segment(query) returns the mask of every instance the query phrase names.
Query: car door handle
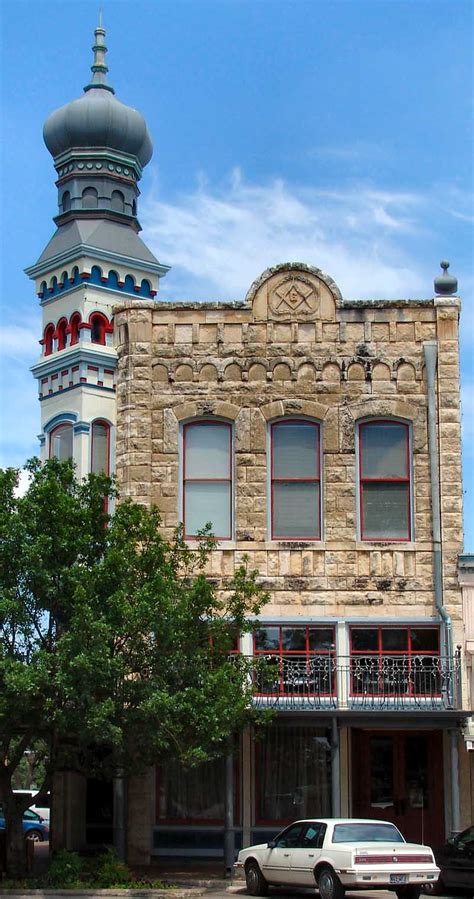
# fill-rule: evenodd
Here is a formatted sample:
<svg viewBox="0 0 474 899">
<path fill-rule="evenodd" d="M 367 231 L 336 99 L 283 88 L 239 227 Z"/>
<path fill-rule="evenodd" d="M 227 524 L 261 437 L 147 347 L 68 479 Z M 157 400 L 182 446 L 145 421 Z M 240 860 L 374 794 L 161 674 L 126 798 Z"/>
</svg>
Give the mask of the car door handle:
<svg viewBox="0 0 474 899">
<path fill-rule="evenodd" d="M 314 853 L 308 853 L 308 857 L 311 858 L 315 857 L 314 856 Z"/>
<path fill-rule="evenodd" d="M 290 857 L 290 853 L 284 853 L 284 857 Z"/>
</svg>

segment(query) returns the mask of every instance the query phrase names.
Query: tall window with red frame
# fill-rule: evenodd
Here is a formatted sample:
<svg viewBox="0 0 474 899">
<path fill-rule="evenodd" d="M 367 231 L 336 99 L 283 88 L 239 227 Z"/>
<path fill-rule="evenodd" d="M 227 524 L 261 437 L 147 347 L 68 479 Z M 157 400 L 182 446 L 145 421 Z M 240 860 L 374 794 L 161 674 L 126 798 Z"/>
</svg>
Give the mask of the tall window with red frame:
<svg viewBox="0 0 474 899">
<path fill-rule="evenodd" d="M 48 324 L 46 328 L 45 327 L 43 342 L 44 340 L 44 355 L 50 355 L 53 351 L 53 341 L 55 332 L 55 328 L 53 324 Z"/>
<path fill-rule="evenodd" d="M 210 421 L 197 421 L 186 424 L 183 429 L 183 517 L 185 537 L 194 537 L 210 522 L 214 536 L 220 539 L 231 539 L 233 526 L 232 519 L 233 488 L 232 429 L 230 423 Z"/>
<path fill-rule="evenodd" d="M 73 428 L 71 424 L 64 423 L 59 425 L 50 432 L 49 454 L 50 458 L 55 457 L 60 461 L 65 461 L 73 457 Z"/>
<path fill-rule="evenodd" d="M 271 535 L 273 539 L 321 539 L 320 425 L 306 420 L 289 419 L 274 423 L 271 428 Z"/>
<path fill-rule="evenodd" d="M 109 449 L 110 443 L 110 427 L 108 423 L 100 420 L 95 420 L 92 425 L 91 448 L 91 471 L 96 474 L 109 474 L 109 459 L 110 453 Z"/>
<path fill-rule="evenodd" d="M 351 695 L 437 695 L 440 690 L 440 651 L 439 628 L 423 626 L 353 626 L 351 630 Z"/>
<path fill-rule="evenodd" d="M 411 462 L 410 431 L 408 423 L 389 420 L 372 420 L 359 424 L 359 472 L 360 494 L 360 535 L 362 540 L 375 540 L 408 541 L 412 539 L 411 486 Z"/>
<path fill-rule="evenodd" d="M 270 625 L 257 628 L 254 632 L 254 655 L 256 659 L 263 659 L 265 664 L 255 672 L 257 693 L 263 695 L 324 695 L 328 696 L 332 694 L 335 684 L 335 637 L 334 626 L 298 625 Z"/>
<path fill-rule="evenodd" d="M 57 344 L 57 350 L 59 351 L 65 349 L 66 345 L 66 331 L 68 323 L 66 318 L 62 318 L 58 323 L 56 328 Z"/>
<path fill-rule="evenodd" d="M 70 346 L 77 344 L 79 340 L 79 333 L 81 322 L 81 316 L 79 312 L 75 312 L 71 317 L 70 322 Z"/>
</svg>

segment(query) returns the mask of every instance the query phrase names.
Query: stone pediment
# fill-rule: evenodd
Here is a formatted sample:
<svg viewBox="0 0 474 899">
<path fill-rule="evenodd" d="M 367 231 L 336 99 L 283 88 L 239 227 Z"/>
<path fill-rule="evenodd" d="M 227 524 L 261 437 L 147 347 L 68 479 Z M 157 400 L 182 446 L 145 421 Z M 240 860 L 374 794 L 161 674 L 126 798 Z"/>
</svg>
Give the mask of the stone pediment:
<svg viewBox="0 0 474 899">
<path fill-rule="evenodd" d="M 342 298 L 335 282 L 321 270 L 301 263 L 286 263 L 268 269 L 253 283 L 246 296 L 246 301 L 252 304 L 254 321 L 272 320 L 279 321 L 313 321 L 317 320 L 334 321 L 336 317 L 336 307 Z"/>
</svg>

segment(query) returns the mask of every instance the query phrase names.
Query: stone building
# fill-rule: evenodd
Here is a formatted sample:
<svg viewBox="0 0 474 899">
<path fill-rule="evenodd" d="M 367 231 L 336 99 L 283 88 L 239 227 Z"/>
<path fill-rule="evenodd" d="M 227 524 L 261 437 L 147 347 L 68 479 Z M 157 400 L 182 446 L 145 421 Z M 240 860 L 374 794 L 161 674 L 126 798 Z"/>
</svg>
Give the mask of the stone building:
<svg viewBox="0 0 474 899">
<path fill-rule="evenodd" d="M 33 370 L 40 387 L 43 453 L 75 456 L 80 472 L 116 469 L 121 495 L 160 508 L 167 535 L 181 522 L 190 542 L 209 520 L 219 541 L 208 568 L 223 590 L 245 553 L 271 595 L 252 635 L 239 640 L 239 651 L 270 661 L 264 675 L 256 675 L 256 703 L 276 710 L 272 723 L 259 743 L 247 732 L 237 742 L 232 764 L 222 759 L 185 774 L 172 763 L 129 784 L 129 859 L 144 862 L 152 855 L 223 855 L 224 811 L 237 846 L 269 837 L 288 821 L 309 815 L 360 815 L 393 820 L 409 838 L 435 843 L 471 821 L 474 795 L 474 775 L 464 736 L 473 690 L 460 651 L 464 638 L 457 554 L 462 550 L 462 522 L 457 284 L 446 270 L 435 282 L 435 296 L 424 300 L 345 300 L 333 280 L 313 265 L 291 262 L 270 268 L 255 280 L 243 301 L 181 303 L 156 301 L 160 278 L 169 269 L 153 256 L 138 236 L 137 182 L 152 150 L 142 116 L 117 102 L 106 80 L 104 30 L 97 28 L 92 81 L 82 98 L 53 113 L 45 125 L 45 139 L 58 171 L 58 229 L 36 265 L 27 270 L 36 282 L 44 312 L 43 355 Z M 56 838 L 72 848 L 103 838 L 93 789 L 71 776 L 57 786 Z"/>
</svg>

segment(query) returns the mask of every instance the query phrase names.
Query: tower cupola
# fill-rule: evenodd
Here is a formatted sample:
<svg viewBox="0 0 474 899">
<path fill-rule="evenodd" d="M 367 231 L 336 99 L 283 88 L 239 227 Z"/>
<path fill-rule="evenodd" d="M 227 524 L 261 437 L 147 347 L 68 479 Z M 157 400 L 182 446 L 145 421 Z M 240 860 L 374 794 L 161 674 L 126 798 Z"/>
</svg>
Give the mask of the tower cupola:
<svg viewBox="0 0 474 899">
<path fill-rule="evenodd" d="M 140 230 L 137 218 L 138 183 L 144 166 L 152 159 L 153 147 L 145 120 L 137 110 L 122 103 L 116 98 L 114 88 L 107 82 L 105 31 L 100 22 L 95 31 L 94 55 L 91 81 L 85 86 L 83 96 L 54 111 L 44 124 L 44 141 L 53 158 L 58 177 L 57 181 L 59 214 L 55 220 L 59 226 L 74 218 L 109 218 L 132 226 L 136 231 Z"/>
</svg>

